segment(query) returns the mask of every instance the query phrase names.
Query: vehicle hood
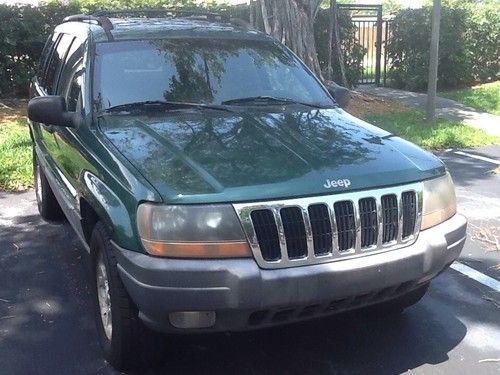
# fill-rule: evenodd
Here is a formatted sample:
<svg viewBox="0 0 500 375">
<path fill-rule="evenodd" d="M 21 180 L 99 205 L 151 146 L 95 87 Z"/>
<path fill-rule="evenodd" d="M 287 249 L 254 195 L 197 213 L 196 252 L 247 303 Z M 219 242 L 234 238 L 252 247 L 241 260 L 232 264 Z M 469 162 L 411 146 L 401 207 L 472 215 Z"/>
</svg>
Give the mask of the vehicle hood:
<svg viewBox="0 0 500 375">
<path fill-rule="evenodd" d="M 441 161 L 431 154 L 400 138 L 354 117 L 341 109 L 257 109 L 247 110 L 228 112 L 204 109 L 182 110 L 147 116 L 134 116 L 130 114 L 105 115 L 99 119 L 100 129 L 116 147 L 154 187 L 167 203 L 205 203 L 253 201 L 337 193 L 408 183 L 443 175 L 445 168 Z M 349 180 L 350 184 L 334 187 L 326 181 Z"/>
</svg>

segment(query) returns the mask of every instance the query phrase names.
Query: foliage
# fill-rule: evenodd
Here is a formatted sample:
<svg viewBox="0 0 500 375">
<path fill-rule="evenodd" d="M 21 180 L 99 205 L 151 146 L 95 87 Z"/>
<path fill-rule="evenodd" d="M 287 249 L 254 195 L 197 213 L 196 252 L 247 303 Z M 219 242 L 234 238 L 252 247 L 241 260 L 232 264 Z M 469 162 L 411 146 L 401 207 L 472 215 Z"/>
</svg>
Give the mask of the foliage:
<svg viewBox="0 0 500 375">
<path fill-rule="evenodd" d="M 438 85 L 441 89 L 463 87 L 476 82 L 484 82 L 497 79 L 500 69 L 500 16 L 498 5 L 487 3 L 474 4 L 457 2 L 443 6 L 441 14 L 441 26 L 439 60 Z M 416 91 L 425 90 L 427 86 L 430 37 L 431 6 L 427 6 L 420 9 L 404 9 L 397 14 L 392 25 L 392 34 L 388 44 L 388 54 L 392 62 L 390 77 L 395 87 Z"/>
<path fill-rule="evenodd" d="M 496 82 L 480 85 L 469 88 L 462 89 L 451 91 L 440 92 L 438 95 L 444 97 L 457 101 L 463 104 L 474 108 L 478 110 L 494 114 L 500 116 L 500 81 L 496 81 Z"/>
<path fill-rule="evenodd" d="M 344 61 L 346 72 L 346 77 L 350 86 L 355 86 L 361 77 L 362 73 L 362 62 L 365 50 L 357 41 L 355 35 L 356 31 L 356 27 L 353 23 L 347 11 L 341 10 L 338 15 L 338 19 L 340 31 L 340 36 L 344 57 Z M 320 9 L 316 18 L 314 27 L 317 51 L 320 64 L 323 71 L 327 71 L 328 55 L 328 43 L 329 39 L 328 35 L 329 9 Z M 334 74 L 333 81 L 337 82 L 341 82 L 340 72 L 339 70 L 335 48 L 332 48 L 333 57 L 332 61 Z"/>
<path fill-rule="evenodd" d="M 383 10 L 384 14 L 388 14 L 391 15 L 396 13 L 403 9 L 403 5 L 401 1 L 395 0 L 383 0 L 382 4 L 383 6 Z"/>
<path fill-rule="evenodd" d="M 436 119 L 431 125 L 426 123 L 424 112 L 416 110 L 410 110 L 408 111 L 390 112 L 382 114 L 367 116 L 366 120 L 375 125 L 410 141 L 424 147 L 435 149 L 439 149 L 455 147 L 460 148 L 477 146 L 491 144 L 500 144 L 500 137 L 490 135 L 483 131 L 466 125 L 461 122 L 456 122 L 441 118 Z"/>
<path fill-rule="evenodd" d="M 51 30 L 66 16 L 78 11 L 77 7 L 49 4 L 41 7 L 25 6 L 10 6 L 0 4 L 0 51 L 3 51 L 0 55 L 0 97 L 8 95 L 19 96 L 26 95 L 29 83 L 29 79 L 32 75 L 44 44 Z"/>
</svg>

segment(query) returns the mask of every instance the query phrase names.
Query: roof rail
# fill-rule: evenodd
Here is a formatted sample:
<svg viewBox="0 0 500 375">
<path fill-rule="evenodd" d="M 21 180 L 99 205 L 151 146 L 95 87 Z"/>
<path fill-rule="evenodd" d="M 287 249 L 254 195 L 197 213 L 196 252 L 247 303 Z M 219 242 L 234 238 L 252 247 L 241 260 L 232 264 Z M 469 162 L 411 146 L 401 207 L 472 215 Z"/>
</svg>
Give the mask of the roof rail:
<svg viewBox="0 0 500 375">
<path fill-rule="evenodd" d="M 214 21 L 230 22 L 230 15 L 222 11 L 221 13 L 194 9 L 170 8 L 135 8 L 133 9 L 122 9 L 102 10 L 93 12 L 90 14 L 97 17 L 101 17 L 103 16 L 108 17 L 124 15 L 135 15 L 149 17 L 159 17 L 163 14 L 164 16 L 197 17 L 206 17 L 207 20 Z"/>
<path fill-rule="evenodd" d="M 110 41 L 114 40 L 111 30 L 113 30 L 113 25 L 109 19 L 109 18 L 105 16 L 95 15 L 92 13 L 87 14 L 80 14 L 68 16 L 63 19 L 63 23 L 70 22 L 94 22 L 103 28 L 105 32 L 107 37 Z"/>
<path fill-rule="evenodd" d="M 201 19 L 205 19 L 212 22 L 221 22 L 234 23 L 235 25 L 250 28 L 249 24 L 242 20 L 231 18 L 229 14 L 225 12 L 221 13 L 216 12 L 177 8 L 137 8 L 133 9 L 123 9 L 101 10 L 95 11 L 85 14 L 72 15 L 63 19 L 63 23 L 68 22 L 93 22 L 103 28 L 109 41 L 114 41 L 111 31 L 114 27 L 109 17 L 132 15 L 148 17 L 160 17 L 161 14 L 165 17 L 171 16 L 178 17 L 187 17 Z"/>
</svg>

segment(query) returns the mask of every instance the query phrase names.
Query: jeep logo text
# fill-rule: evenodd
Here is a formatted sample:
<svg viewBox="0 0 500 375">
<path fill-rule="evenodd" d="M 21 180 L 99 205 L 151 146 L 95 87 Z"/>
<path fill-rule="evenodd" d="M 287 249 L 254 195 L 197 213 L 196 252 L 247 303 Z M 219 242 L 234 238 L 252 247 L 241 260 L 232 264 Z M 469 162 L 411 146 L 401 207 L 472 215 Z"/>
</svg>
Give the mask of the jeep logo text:
<svg viewBox="0 0 500 375">
<path fill-rule="evenodd" d="M 343 179 L 333 180 L 327 179 L 325 184 L 323 186 L 326 188 L 331 188 L 342 187 L 347 188 L 351 185 L 351 181 L 348 179 Z"/>
</svg>

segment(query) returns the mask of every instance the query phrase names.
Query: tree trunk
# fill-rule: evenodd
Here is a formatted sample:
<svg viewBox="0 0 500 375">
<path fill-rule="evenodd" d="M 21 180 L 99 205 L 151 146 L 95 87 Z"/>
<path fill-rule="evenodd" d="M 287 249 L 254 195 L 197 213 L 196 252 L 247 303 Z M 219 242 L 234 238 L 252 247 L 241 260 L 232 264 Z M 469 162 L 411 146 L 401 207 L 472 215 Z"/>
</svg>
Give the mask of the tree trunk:
<svg viewBox="0 0 500 375">
<path fill-rule="evenodd" d="M 321 79 L 323 79 L 316 50 L 313 25 L 320 5 L 322 0 L 258 0 L 264 22 L 265 32 L 280 40 L 299 56 L 310 69 Z"/>
<path fill-rule="evenodd" d="M 441 0 L 434 0 L 433 2 L 431 35 L 430 54 L 428 84 L 427 104 L 426 109 L 427 114 L 426 118 L 428 124 L 434 122 L 435 112 L 435 103 L 437 87 L 438 72 L 439 50 L 440 19 L 441 17 Z"/>
<path fill-rule="evenodd" d="M 334 39 L 334 43 L 340 71 L 341 81 L 342 86 L 348 87 L 348 83 L 346 77 L 344 61 L 343 52 L 341 47 L 340 32 L 340 28 L 338 22 L 338 9 L 336 0 L 330 0 L 330 8 L 331 22 L 333 22 Z"/>
<path fill-rule="evenodd" d="M 327 78 L 328 80 L 333 81 L 333 70 L 332 66 L 333 40 L 334 18 L 334 9 L 332 5 L 332 0 L 331 0 L 330 5 L 329 13 L 328 32 L 328 47 Z"/>
</svg>

